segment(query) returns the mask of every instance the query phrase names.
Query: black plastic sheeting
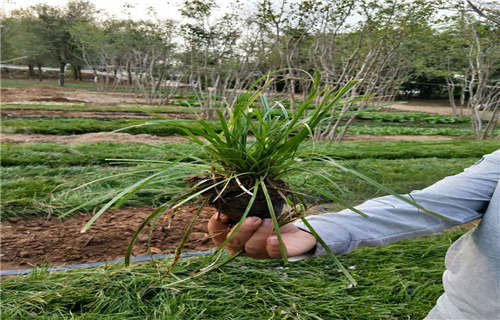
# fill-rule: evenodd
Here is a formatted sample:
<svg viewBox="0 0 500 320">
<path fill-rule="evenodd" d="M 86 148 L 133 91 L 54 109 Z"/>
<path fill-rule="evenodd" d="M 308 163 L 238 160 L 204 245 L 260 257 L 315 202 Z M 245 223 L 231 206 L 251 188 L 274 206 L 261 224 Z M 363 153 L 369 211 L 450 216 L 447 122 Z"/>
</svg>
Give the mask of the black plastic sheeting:
<svg viewBox="0 0 500 320">
<path fill-rule="evenodd" d="M 49 272 L 69 270 L 84 268 L 88 268 L 97 267 L 109 264 L 120 264 L 124 262 L 123 258 L 119 259 L 90 263 L 68 265 L 56 267 L 51 267 L 44 269 Z M 156 254 L 152 255 L 131 257 L 130 262 L 144 262 L 154 260 L 161 260 L 167 258 L 171 258 L 175 255 L 171 254 Z M 0 270 L 0 276 L 4 276 L 23 275 L 32 273 L 34 269 L 15 269 L 11 270 Z M 181 257 L 191 257 L 196 256 L 207 255 L 213 253 L 213 251 L 197 251 L 195 252 L 186 252 L 181 254 Z"/>
</svg>

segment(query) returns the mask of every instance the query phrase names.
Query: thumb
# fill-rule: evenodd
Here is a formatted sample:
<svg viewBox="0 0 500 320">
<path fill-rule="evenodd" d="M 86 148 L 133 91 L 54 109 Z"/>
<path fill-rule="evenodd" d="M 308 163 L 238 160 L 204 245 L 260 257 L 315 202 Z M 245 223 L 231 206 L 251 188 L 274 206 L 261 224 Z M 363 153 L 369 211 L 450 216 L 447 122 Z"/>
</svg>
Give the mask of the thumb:
<svg viewBox="0 0 500 320">
<path fill-rule="evenodd" d="M 283 242 L 285 246 L 288 257 L 291 257 L 303 254 L 311 250 L 315 246 L 317 241 L 313 235 L 296 227 L 295 225 L 290 224 L 284 226 L 280 229 Z M 266 250 L 270 258 L 280 258 L 281 256 L 280 247 L 278 239 L 276 235 L 268 237 L 266 244 Z"/>
</svg>

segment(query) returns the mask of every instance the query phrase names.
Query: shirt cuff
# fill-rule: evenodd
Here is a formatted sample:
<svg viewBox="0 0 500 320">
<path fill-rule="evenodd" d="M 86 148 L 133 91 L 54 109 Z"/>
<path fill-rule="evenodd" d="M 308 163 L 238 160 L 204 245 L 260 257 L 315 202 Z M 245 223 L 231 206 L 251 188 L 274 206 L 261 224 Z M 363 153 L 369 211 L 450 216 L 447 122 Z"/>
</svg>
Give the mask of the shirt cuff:
<svg viewBox="0 0 500 320">
<path fill-rule="evenodd" d="M 318 235 L 326 244 L 335 255 L 342 255 L 348 253 L 353 250 L 350 247 L 351 241 L 351 237 L 350 233 L 339 225 L 332 222 L 331 219 L 318 215 L 316 216 L 310 216 L 306 218 L 309 223 Z M 318 242 L 312 250 L 302 255 L 302 260 L 306 258 L 329 255 L 328 253 L 322 245 Z M 310 232 L 309 228 L 301 221 L 299 220 L 293 224 L 303 231 Z"/>
</svg>

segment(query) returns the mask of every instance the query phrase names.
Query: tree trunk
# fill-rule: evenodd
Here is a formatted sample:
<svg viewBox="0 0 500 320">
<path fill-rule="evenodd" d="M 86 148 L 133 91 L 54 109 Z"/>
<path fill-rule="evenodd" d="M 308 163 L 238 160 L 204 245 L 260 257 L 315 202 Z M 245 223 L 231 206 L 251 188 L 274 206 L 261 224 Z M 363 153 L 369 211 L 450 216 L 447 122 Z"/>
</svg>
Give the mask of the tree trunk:
<svg viewBox="0 0 500 320">
<path fill-rule="evenodd" d="M 65 70 L 66 62 L 61 62 L 60 67 L 59 77 L 58 81 L 58 85 L 62 87 L 64 86 L 65 78 Z"/>
<path fill-rule="evenodd" d="M 74 65 L 70 65 L 72 66 L 73 76 L 73 77 L 75 81 L 78 80 L 78 66 Z"/>
<path fill-rule="evenodd" d="M 31 64 L 29 64 L 28 67 L 29 68 L 28 77 L 31 78 L 35 76 L 34 71 L 34 66 Z"/>
<path fill-rule="evenodd" d="M 40 63 L 38 66 L 38 79 L 40 83 L 43 79 L 42 67 Z"/>
<path fill-rule="evenodd" d="M 131 68 L 131 63 L 129 62 L 127 62 L 127 67 L 128 83 L 130 87 L 133 83 Z"/>
<path fill-rule="evenodd" d="M 455 116 L 457 116 L 457 106 L 456 106 L 454 94 L 455 90 L 455 84 L 451 81 L 447 79 L 447 86 L 449 98 L 450 105 L 452 106 L 453 114 Z"/>
</svg>

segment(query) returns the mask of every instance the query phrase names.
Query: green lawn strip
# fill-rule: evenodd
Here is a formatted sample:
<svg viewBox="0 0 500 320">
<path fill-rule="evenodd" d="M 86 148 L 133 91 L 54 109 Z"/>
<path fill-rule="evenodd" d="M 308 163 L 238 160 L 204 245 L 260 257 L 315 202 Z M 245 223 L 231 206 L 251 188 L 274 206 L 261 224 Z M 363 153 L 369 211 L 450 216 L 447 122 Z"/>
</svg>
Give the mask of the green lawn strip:
<svg viewBox="0 0 500 320">
<path fill-rule="evenodd" d="M 69 191 L 85 183 L 107 176 L 150 168 L 145 166 L 127 167 L 103 167 L 95 166 L 77 167 L 18 166 L 1 168 L 1 196 L 2 218 L 17 216 L 25 217 L 53 215 L 57 216 L 90 200 L 96 201 L 83 207 L 79 211 L 88 212 L 110 200 L 116 193 L 151 173 L 143 172 L 128 176 L 119 176 L 90 185 L 75 191 Z M 434 158 L 391 160 L 380 159 L 342 160 L 342 164 L 359 171 L 390 187 L 397 192 L 404 193 L 425 187 L 446 176 L 458 173 L 475 162 L 478 157 L 458 159 L 442 159 Z M 153 206 L 169 199 L 185 186 L 185 181 L 166 181 L 161 177 L 150 183 L 127 202 L 126 206 Z M 356 204 L 371 198 L 384 195 L 382 192 L 351 175 L 341 174 L 335 168 L 327 171 L 343 190 L 343 194 L 336 193 L 350 204 Z M 296 185 L 298 190 L 311 195 L 311 190 L 303 185 L 306 181 L 317 186 L 325 185 L 324 181 L 303 172 L 294 172 L 285 178 L 290 183 Z M 313 193 L 313 198 L 306 199 L 310 202 L 331 202 Z M 312 168 L 314 163 L 305 163 L 303 168 Z M 338 206 L 331 206 L 335 210 L 342 209 Z"/>
<path fill-rule="evenodd" d="M 139 172 L 132 175 L 124 175 L 94 183 L 74 191 L 73 189 L 95 180 L 112 175 L 141 170 L 151 169 L 151 167 L 140 166 L 128 168 L 119 167 L 113 168 L 105 168 L 96 166 L 80 167 L 69 167 L 51 168 L 44 166 L 28 166 L 3 168 L 1 174 L 1 193 L 2 219 L 13 216 L 27 217 L 44 216 L 52 215 L 59 216 L 72 209 L 89 201 L 93 202 L 81 208 L 81 212 L 88 212 L 108 201 L 121 190 L 153 172 Z M 184 188 L 185 181 L 165 181 L 164 177 L 159 177 L 138 192 L 127 202 L 127 206 L 153 206 L 158 205 L 169 199 Z"/>
<path fill-rule="evenodd" d="M 385 125 L 386 126 L 377 126 L 357 125 L 355 126 L 350 126 L 347 132 L 353 134 L 361 134 L 378 136 L 383 135 L 432 135 L 455 136 L 473 136 L 474 132 L 469 128 L 451 128 L 447 127 L 435 128 L 402 127 Z M 500 130 L 495 130 L 497 136 L 500 132 Z"/>
<path fill-rule="evenodd" d="M 358 287 L 346 288 L 347 281 L 337 269 L 332 258 L 325 257 L 296 262 L 283 266 L 280 260 L 254 260 L 247 258 L 239 258 L 229 264 L 198 279 L 169 287 L 161 287 L 177 280 L 174 276 L 166 277 L 159 286 L 142 293 L 137 292 L 156 280 L 168 268 L 169 260 L 160 263 L 136 265 L 131 267 L 111 266 L 65 272 L 48 273 L 39 268 L 32 275 L 9 278 L 1 282 L 1 303 L 3 317 L 10 319 L 206 319 L 364 319 L 422 319 L 431 309 L 442 292 L 441 276 L 444 269 L 444 255 L 451 242 L 457 239 L 461 232 L 448 232 L 438 236 L 414 239 L 376 248 L 360 248 L 340 259 L 358 281 Z M 204 261 L 202 257 L 181 260 L 172 273 L 177 277 L 184 278 Z"/>
<path fill-rule="evenodd" d="M 40 165 L 56 167 L 63 166 L 109 165 L 111 163 L 105 159 L 136 159 L 159 160 L 175 160 L 183 154 L 190 153 L 200 147 L 189 143 L 170 143 L 159 146 L 152 146 L 144 144 L 134 143 L 123 144 L 108 142 L 74 145 L 42 144 L 21 145 L 11 144 L 2 144 L 1 161 L 2 166 L 36 165 Z M 204 156 L 201 150 L 195 155 L 200 156 Z"/>
<path fill-rule="evenodd" d="M 414 122 L 384 122 L 368 120 L 366 121 L 354 121 L 350 127 L 362 127 L 385 128 L 421 128 L 428 129 L 436 128 L 443 129 L 447 128 L 456 129 L 466 129 L 470 130 L 472 126 L 468 123 L 438 123 Z"/>
<path fill-rule="evenodd" d="M 69 166 L 105 165 L 110 163 L 105 159 L 114 158 L 161 160 L 174 160 L 183 154 L 195 152 L 194 156 L 206 158 L 206 154 L 200 150 L 198 146 L 190 143 L 169 143 L 157 146 L 133 143 L 124 144 L 107 142 L 100 143 L 72 145 L 44 144 L 19 145 L 15 144 L 2 144 L 1 161 L 2 166 L 40 165 L 56 167 Z M 307 143 L 300 151 L 306 153 L 315 153 L 341 159 L 365 159 L 369 158 L 384 159 L 404 159 L 433 157 L 440 158 L 454 158 L 479 157 L 500 148 L 500 142 L 495 140 L 453 140 L 449 141 L 417 141 L 373 142 L 351 142 L 335 143 L 329 142 Z"/>
<path fill-rule="evenodd" d="M 448 116 L 444 115 L 433 114 L 413 112 L 392 112 L 381 111 L 377 112 L 360 112 L 357 117 L 361 119 L 368 120 L 372 120 L 376 122 L 425 122 L 433 124 L 440 123 L 468 123 L 471 119 L 468 117 Z"/>
<path fill-rule="evenodd" d="M 198 122 L 194 120 L 158 120 L 116 119 L 112 120 L 102 119 L 74 118 L 42 119 L 9 118 L 2 120 L 1 133 L 49 134 L 58 135 L 80 134 L 94 132 L 107 132 L 125 128 L 134 125 L 140 125 L 146 123 L 153 123 L 152 125 L 140 126 L 123 130 L 123 132 L 134 134 L 138 134 L 142 133 L 161 136 L 167 136 L 177 134 L 183 134 L 185 133 L 176 126 L 179 124 L 188 126 L 191 128 L 200 128 Z M 354 134 L 383 135 L 438 135 L 461 136 L 469 136 L 473 135 L 473 131 L 469 128 L 467 124 L 436 124 L 423 126 L 415 123 L 389 123 L 385 124 L 362 122 L 364 123 L 356 123 L 349 128 L 348 132 Z M 215 130 L 221 130 L 219 127 Z M 342 130 L 341 126 L 338 130 Z M 496 131 L 500 133 L 499 129 Z"/>
<path fill-rule="evenodd" d="M 73 103 L 35 102 L 31 103 L 22 102 L 18 103 L 8 103 L 0 104 L 0 108 L 4 110 L 32 110 L 55 111 L 70 111 L 93 112 L 120 112 L 153 113 L 157 112 L 168 113 L 199 113 L 198 104 L 193 101 L 177 100 L 172 103 L 177 105 L 156 106 L 148 105 L 130 105 L 104 106 L 86 105 L 82 103 L 75 104 Z M 421 113 L 413 113 L 399 112 L 395 113 L 385 112 L 362 112 L 357 117 L 364 120 L 370 120 L 377 124 L 383 122 L 396 122 L 407 123 L 411 122 L 435 124 L 450 124 L 467 123 L 471 120 L 467 117 L 459 117 Z M 366 121 L 360 122 L 365 123 Z"/>
<path fill-rule="evenodd" d="M 32 110 L 55 111 L 69 111 L 92 112 L 129 112 L 146 114 L 155 113 L 199 113 L 199 108 L 191 108 L 179 106 L 167 105 L 127 105 L 105 106 L 92 105 L 68 103 L 56 103 L 52 102 L 44 103 L 39 102 L 33 103 L 8 103 L 0 104 L 0 109 L 5 110 Z"/>
<path fill-rule="evenodd" d="M 2 120 L 1 133 L 49 134 L 56 135 L 64 135 L 79 134 L 95 132 L 107 132 L 125 128 L 130 126 L 141 125 L 141 126 L 130 128 L 121 132 L 133 134 L 148 134 L 160 136 L 183 135 L 185 134 L 180 125 L 186 126 L 192 128 L 200 128 L 199 122 L 192 120 L 142 120 L 124 119 L 114 120 L 78 118 L 60 118 L 56 119 L 12 119 Z M 150 125 L 143 125 L 147 123 L 154 123 Z"/>
</svg>

